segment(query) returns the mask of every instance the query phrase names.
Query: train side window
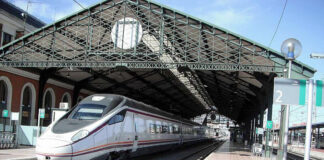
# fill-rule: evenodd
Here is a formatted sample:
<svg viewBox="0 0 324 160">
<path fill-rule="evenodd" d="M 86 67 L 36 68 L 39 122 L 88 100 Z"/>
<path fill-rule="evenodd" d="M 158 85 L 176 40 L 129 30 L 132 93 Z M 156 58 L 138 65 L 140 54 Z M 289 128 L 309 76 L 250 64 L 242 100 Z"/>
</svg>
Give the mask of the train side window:
<svg viewBox="0 0 324 160">
<path fill-rule="evenodd" d="M 156 133 L 161 133 L 162 132 L 162 128 L 161 125 L 156 125 Z"/>
<path fill-rule="evenodd" d="M 172 134 L 173 132 L 173 127 L 171 126 L 169 126 L 169 133 Z"/>
<path fill-rule="evenodd" d="M 181 133 L 179 131 L 179 127 L 175 125 L 174 127 L 173 125 L 173 133 L 177 134 Z"/>
<path fill-rule="evenodd" d="M 108 121 L 108 125 L 110 125 L 121 122 L 124 120 L 126 112 L 126 110 L 124 110 L 120 112 L 114 116 Z"/>
<path fill-rule="evenodd" d="M 156 125 L 154 124 L 150 124 L 150 133 L 153 134 L 156 132 Z"/>
<path fill-rule="evenodd" d="M 168 126 L 166 125 L 162 125 L 162 133 L 168 133 L 169 131 L 168 130 Z"/>
</svg>

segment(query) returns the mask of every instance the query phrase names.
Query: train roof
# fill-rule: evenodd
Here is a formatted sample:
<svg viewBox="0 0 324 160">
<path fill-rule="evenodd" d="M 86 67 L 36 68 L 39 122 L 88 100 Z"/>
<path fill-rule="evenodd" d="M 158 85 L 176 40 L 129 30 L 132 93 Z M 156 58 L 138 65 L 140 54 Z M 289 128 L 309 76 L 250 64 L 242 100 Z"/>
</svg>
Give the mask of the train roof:
<svg viewBox="0 0 324 160">
<path fill-rule="evenodd" d="M 157 114 L 165 117 L 183 122 L 188 123 L 192 125 L 201 125 L 187 119 L 185 119 L 181 117 L 167 112 L 159 109 L 155 107 L 136 100 L 129 98 L 125 96 L 114 94 L 95 94 L 87 97 L 80 102 L 80 104 L 93 103 L 103 105 L 105 105 L 112 100 L 117 99 L 125 99 L 124 104 L 128 106 L 129 107 L 145 111 L 151 113 Z M 111 110 L 114 108 L 111 108 L 107 110 Z M 107 98 L 102 98 L 105 97 Z"/>
</svg>

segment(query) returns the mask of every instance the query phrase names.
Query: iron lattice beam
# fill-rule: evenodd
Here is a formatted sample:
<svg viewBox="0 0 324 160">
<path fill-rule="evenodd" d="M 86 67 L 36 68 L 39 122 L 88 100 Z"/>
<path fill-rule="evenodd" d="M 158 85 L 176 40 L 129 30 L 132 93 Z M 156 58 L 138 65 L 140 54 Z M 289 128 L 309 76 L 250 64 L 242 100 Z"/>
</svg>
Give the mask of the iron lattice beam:
<svg viewBox="0 0 324 160">
<path fill-rule="evenodd" d="M 98 62 L 74 61 L 73 62 L 69 61 L 61 61 L 57 62 L 49 61 L 11 61 L 7 62 L 0 62 L 0 67 L 46 67 L 50 66 L 63 68 L 72 67 L 78 67 L 89 68 L 93 67 L 100 68 L 112 68 L 122 66 L 124 66 L 128 68 L 139 69 L 176 69 L 180 67 L 187 67 L 193 70 L 210 70 L 233 71 L 237 71 L 258 72 L 278 72 L 277 68 L 269 66 L 251 65 L 227 64 L 210 64 L 188 63 L 178 63 L 174 62 L 170 63 L 164 62 L 129 62 L 125 61 L 119 62 L 114 61 Z"/>
<path fill-rule="evenodd" d="M 131 68 L 177 69 L 182 66 L 194 70 L 222 70 L 256 72 L 270 72 L 281 74 L 286 66 L 286 60 L 277 52 L 245 38 L 193 17 L 182 13 L 162 5 L 144 0 L 108 0 L 92 6 L 66 18 L 49 25 L 27 35 L 5 46 L 0 49 L 0 67 L 111 67 L 123 66 Z M 115 22 L 126 17 L 132 17 L 142 23 L 143 33 L 142 39 L 134 49 L 124 50 L 117 47 L 113 44 L 110 33 Z M 301 77 L 312 77 L 315 70 L 299 62 L 293 61 L 293 71 Z M 173 61 L 165 61 L 166 55 Z"/>
</svg>

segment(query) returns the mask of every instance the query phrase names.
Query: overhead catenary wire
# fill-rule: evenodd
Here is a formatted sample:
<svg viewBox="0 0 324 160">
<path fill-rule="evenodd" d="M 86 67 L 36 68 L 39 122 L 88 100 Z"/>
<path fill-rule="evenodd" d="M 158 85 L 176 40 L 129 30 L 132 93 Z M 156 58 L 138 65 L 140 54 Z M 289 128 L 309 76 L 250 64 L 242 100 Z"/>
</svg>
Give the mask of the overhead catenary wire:
<svg viewBox="0 0 324 160">
<path fill-rule="evenodd" d="M 275 36 L 276 36 L 277 32 L 283 17 L 284 13 L 285 12 L 288 0 L 285 0 L 285 2 L 281 15 L 276 27 L 275 31 L 268 46 L 268 48 L 270 48 Z"/>
<path fill-rule="evenodd" d="M 76 0 L 72 0 L 77 4 L 83 9 L 84 9 L 86 8 L 82 6 L 81 3 L 80 3 Z"/>
</svg>

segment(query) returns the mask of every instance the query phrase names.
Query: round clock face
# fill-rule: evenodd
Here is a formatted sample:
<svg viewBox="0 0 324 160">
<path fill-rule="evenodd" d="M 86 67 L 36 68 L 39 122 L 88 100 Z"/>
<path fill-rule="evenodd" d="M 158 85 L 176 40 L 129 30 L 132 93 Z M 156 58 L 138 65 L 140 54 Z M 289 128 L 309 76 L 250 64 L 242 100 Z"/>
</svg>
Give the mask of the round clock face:
<svg viewBox="0 0 324 160">
<path fill-rule="evenodd" d="M 112 40 L 115 46 L 122 49 L 130 49 L 137 46 L 136 45 L 141 41 L 143 31 L 141 25 L 136 19 L 128 17 L 126 17 L 119 20 L 114 24 L 111 34 Z"/>
</svg>

